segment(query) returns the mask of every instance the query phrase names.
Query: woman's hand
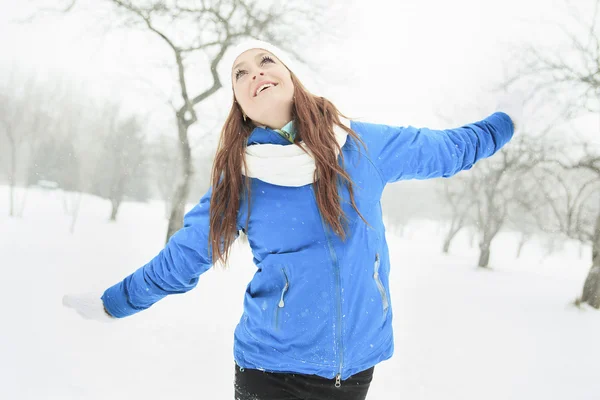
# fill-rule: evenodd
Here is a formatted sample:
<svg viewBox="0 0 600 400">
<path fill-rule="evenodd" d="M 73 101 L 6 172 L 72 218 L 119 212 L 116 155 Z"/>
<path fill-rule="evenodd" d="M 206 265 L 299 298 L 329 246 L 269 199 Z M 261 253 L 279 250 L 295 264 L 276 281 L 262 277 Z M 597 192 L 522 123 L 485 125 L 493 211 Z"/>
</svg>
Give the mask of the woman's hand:
<svg viewBox="0 0 600 400">
<path fill-rule="evenodd" d="M 68 295 L 63 296 L 62 302 L 65 307 L 72 308 L 81 316 L 86 319 L 95 320 L 101 322 L 111 322 L 117 319 L 113 317 L 106 311 L 100 294 L 96 293 L 84 293 L 86 294 Z"/>
</svg>

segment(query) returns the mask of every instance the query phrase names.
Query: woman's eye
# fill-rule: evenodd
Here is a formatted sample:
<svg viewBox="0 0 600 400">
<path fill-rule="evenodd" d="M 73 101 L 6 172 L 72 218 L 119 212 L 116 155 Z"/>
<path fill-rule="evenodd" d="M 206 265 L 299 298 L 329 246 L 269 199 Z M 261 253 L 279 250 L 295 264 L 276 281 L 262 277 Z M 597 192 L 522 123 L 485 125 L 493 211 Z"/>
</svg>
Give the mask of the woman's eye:
<svg viewBox="0 0 600 400">
<path fill-rule="evenodd" d="M 261 67 L 262 66 L 267 63 L 275 63 L 275 62 L 272 57 L 268 56 L 263 56 L 260 62 Z M 234 75 L 236 81 L 244 75 L 247 74 L 247 71 L 243 70 L 237 70 Z"/>
<path fill-rule="evenodd" d="M 243 70 L 239 70 L 235 72 L 235 79 L 237 80 L 247 72 Z"/>
<path fill-rule="evenodd" d="M 261 64 L 261 66 L 265 64 L 266 63 L 274 63 L 274 60 L 269 56 L 263 56 L 263 57 L 260 64 Z"/>
</svg>

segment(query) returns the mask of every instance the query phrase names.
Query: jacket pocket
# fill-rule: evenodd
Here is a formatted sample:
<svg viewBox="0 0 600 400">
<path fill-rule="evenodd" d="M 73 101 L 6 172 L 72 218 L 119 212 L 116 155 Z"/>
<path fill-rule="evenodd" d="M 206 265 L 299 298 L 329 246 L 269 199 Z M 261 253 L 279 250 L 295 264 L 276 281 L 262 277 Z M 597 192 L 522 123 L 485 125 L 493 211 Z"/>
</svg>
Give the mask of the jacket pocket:
<svg viewBox="0 0 600 400">
<path fill-rule="evenodd" d="M 284 308 L 285 306 L 285 296 L 289 288 L 289 280 L 287 275 L 284 269 L 282 267 L 281 271 L 285 282 L 283 289 L 281 291 L 279 300 L 275 310 L 275 329 L 279 329 L 280 310 Z"/>
<path fill-rule="evenodd" d="M 382 299 L 383 310 L 385 314 L 389 307 L 389 303 L 385 288 L 380 278 L 379 274 L 380 260 L 378 252 L 375 257 L 374 268 L 374 274 L 373 276 L 378 289 Z"/>
</svg>

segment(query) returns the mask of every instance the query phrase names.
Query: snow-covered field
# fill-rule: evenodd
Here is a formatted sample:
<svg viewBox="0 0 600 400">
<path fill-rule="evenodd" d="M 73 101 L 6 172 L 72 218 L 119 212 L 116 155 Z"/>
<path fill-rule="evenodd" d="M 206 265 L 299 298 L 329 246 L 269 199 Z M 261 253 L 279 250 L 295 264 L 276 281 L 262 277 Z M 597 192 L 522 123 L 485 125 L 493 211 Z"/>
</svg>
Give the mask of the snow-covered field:
<svg viewBox="0 0 600 400">
<path fill-rule="evenodd" d="M 166 227 L 162 204 L 124 203 L 117 223 L 108 223 L 109 202 L 88 196 L 84 197 L 74 234 L 69 234 L 69 220 L 64 213 L 62 192 L 30 191 L 23 219 L 8 218 L 8 191 L 0 186 L 0 399 L 179 399 L 233 399 L 233 367 L 232 350 L 233 330 L 240 316 L 245 286 L 253 272 L 252 258 L 245 244 L 236 247 L 229 272 L 211 270 L 202 276 L 197 288 L 188 294 L 168 297 L 143 313 L 107 325 L 85 320 L 61 304 L 62 294 L 104 290 L 149 260 L 162 248 Z M 402 238 L 387 234 L 392 256 L 391 289 L 395 315 L 395 357 L 377 366 L 369 400 L 405 399 L 510 400 L 600 400 L 600 381 L 597 368 L 600 357 L 600 312 L 569 305 L 580 291 L 589 265 L 589 249 L 584 249 L 582 259 L 576 246 L 568 244 L 561 253 L 544 258 L 542 245 L 528 242 L 519 261 L 514 259 L 517 237 L 505 233 L 492 248 L 492 272 L 474 269 L 478 253 L 467 245 L 467 237 L 459 237 L 447 256 L 442 255 L 440 230 L 429 223 L 412 224 Z"/>
</svg>

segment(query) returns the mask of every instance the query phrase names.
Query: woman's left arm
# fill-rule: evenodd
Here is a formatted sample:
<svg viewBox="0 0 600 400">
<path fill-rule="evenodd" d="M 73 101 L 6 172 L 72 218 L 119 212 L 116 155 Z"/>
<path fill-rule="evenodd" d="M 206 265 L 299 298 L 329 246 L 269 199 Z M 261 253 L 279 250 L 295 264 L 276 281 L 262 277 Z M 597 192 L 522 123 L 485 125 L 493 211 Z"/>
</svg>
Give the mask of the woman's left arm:
<svg viewBox="0 0 600 400">
<path fill-rule="evenodd" d="M 454 129 L 438 130 L 410 127 L 398 127 L 352 121 L 351 128 L 360 135 L 367 146 L 367 151 L 385 183 L 411 179 L 425 179 L 452 176 L 460 171 L 469 169 L 479 160 L 493 155 L 513 137 L 514 125 L 510 117 L 502 112 L 496 112 L 483 120 Z"/>
</svg>

